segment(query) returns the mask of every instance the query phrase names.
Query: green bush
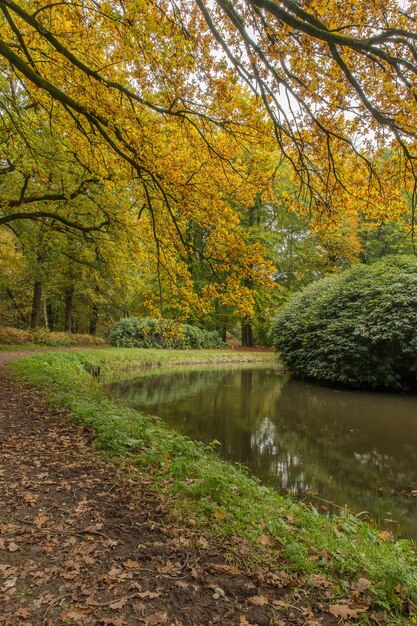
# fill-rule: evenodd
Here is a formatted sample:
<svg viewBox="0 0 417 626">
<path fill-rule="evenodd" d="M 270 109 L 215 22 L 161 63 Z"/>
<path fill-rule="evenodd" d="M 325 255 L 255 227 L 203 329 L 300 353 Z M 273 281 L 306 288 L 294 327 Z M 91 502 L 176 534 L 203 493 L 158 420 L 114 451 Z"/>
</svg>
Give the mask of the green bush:
<svg viewBox="0 0 417 626">
<path fill-rule="evenodd" d="M 140 319 L 132 317 L 119 320 L 111 331 L 109 338 L 110 345 L 117 347 L 157 348 L 196 349 L 219 348 L 224 346 L 219 335 L 214 331 L 209 331 L 185 324 L 181 325 L 169 320 L 159 320 L 151 318 L 144 318 Z"/>
<path fill-rule="evenodd" d="M 170 347 L 173 340 L 176 336 L 172 337 L 167 332 L 164 322 L 151 318 L 144 318 L 140 319 L 131 317 L 119 320 L 112 329 L 109 338 L 110 345 L 117 347 L 165 348 Z"/>
<path fill-rule="evenodd" d="M 182 324 L 182 338 L 180 348 L 189 349 L 197 349 L 220 348 L 224 347 L 224 344 L 219 334 L 215 331 L 210 331 L 186 324 Z"/>
<path fill-rule="evenodd" d="M 417 258 L 401 256 L 387 258 L 373 265 L 359 265 L 336 276 L 317 281 L 292 298 L 275 320 L 273 327 L 274 346 L 280 352 L 283 362 L 294 374 L 322 381 L 357 387 L 403 389 L 417 386 Z"/>
</svg>

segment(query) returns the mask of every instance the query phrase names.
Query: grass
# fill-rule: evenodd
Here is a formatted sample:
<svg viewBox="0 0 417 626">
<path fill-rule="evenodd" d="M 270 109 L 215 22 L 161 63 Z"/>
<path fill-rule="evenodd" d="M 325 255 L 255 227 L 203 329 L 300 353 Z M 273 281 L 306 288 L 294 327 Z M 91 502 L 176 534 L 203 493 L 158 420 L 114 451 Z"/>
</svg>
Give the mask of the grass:
<svg viewBox="0 0 417 626">
<path fill-rule="evenodd" d="M 98 446 L 138 469 L 138 479 L 145 468 L 147 477 L 152 476 L 153 488 L 175 514 L 185 520 L 193 519 L 196 525 L 222 536 L 238 536 L 249 541 L 251 561 L 264 560 L 277 564 L 278 568 L 310 575 L 316 573 L 324 574 L 333 581 L 335 593 L 341 598 L 349 594 L 349 582 L 363 577 L 373 582 L 371 592 L 374 607 L 390 612 L 392 625 L 398 623 L 406 605 L 414 608 L 417 601 L 417 556 L 414 543 L 404 540 L 395 542 L 352 515 L 334 518 L 319 515 L 313 507 L 300 505 L 263 485 L 242 468 L 219 459 L 210 447 L 191 440 L 167 428 L 160 419 L 144 416 L 111 400 L 104 389 L 85 369 L 90 366 L 100 366 L 102 378 L 106 381 L 138 373 L 141 368 L 173 365 L 273 359 L 273 355 L 262 353 L 237 353 L 222 351 L 166 351 L 130 349 L 101 349 L 69 354 L 47 353 L 23 358 L 12 365 L 14 373 L 36 386 L 45 389 L 50 403 L 68 408 L 73 421 L 95 429 Z"/>
</svg>

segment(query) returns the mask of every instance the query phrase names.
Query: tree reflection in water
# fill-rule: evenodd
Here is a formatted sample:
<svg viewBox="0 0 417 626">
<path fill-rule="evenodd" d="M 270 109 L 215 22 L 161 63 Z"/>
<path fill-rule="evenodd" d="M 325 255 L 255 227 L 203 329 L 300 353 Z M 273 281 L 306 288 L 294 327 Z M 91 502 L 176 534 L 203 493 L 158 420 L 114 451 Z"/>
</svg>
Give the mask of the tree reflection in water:
<svg viewBox="0 0 417 626">
<path fill-rule="evenodd" d="M 111 390 L 114 395 L 137 410 L 162 417 L 170 426 L 191 437 L 207 443 L 215 439 L 222 443 L 219 452 L 223 457 L 246 465 L 264 482 L 279 489 L 289 491 L 298 497 L 310 497 L 318 506 L 327 507 L 321 500 L 334 502 L 336 506 L 329 506 L 330 511 L 346 506 L 354 512 L 367 511 L 383 527 L 395 528 L 390 519 L 399 521 L 401 534 L 417 538 L 417 498 L 410 494 L 417 486 L 417 397 L 332 389 L 284 377 L 269 367 L 241 367 L 229 366 L 221 368 L 186 369 L 148 374 L 137 379 L 112 385 Z"/>
</svg>

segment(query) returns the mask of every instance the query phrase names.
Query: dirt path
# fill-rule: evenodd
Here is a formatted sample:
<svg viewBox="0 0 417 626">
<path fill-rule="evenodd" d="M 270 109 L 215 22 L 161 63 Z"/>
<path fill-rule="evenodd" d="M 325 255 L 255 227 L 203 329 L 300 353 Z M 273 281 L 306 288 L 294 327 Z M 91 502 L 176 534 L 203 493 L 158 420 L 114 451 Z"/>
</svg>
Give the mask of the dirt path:
<svg viewBox="0 0 417 626">
<path fill-rule="evenodd" d="M 304 590 L 302 579 L 289 578 L 284 572 L 260 570 L 253 574 L 248 571 L 244 560 L 238 560 L 239 569 L 230 562 L 230 548 L 206 537 L 192 527 L 178 527 L 148 489 L 146 476 L 138 483 L 133 481 L 126 470 L 117 469 L 93 450 L 91 435 L 67 423 L 65 412 L 54 412 L 45 408 L 40 393 L 7 377 L 6 364 L 21 354 L 0 353 L 0 622 L 1 626 L 60 625 L 156 626 L 162 624 L 179 626 L 219 624 L 226 625 L 331 625 L 341 623 L 324 609 L 326 589 Z M 233 548 L 234 553 L 244 549 L 237 538 Z"/>
</svg>

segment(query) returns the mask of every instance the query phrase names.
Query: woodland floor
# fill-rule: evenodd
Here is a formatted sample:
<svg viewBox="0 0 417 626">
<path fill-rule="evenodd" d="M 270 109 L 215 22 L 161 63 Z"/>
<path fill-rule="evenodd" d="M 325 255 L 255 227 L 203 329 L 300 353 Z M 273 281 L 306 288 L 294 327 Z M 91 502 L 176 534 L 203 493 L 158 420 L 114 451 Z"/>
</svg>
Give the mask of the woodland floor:
<svg viewBox="0 0 417 626">
<path fill-rule="evenodd" d="M 64 411 L 54 411 L 46 407 L 39 392 L 13 380 L 7 375 L 6 364 L 21 354 L 0 352 L 0 626 L 31 625 L 64 625 L 155 626 L 161 624 L 181 626 L 218 624 L 247 626 L 296 625 L 327 626 L 346 623 L 329 613 L 329 591 L 317 575 L 315 587 L 305 585 L 305 578 L 286 575 L 278 563 L 275 571 L 260 565 L 254 573 L 246 564 L 244 544 L 236 537 L 228 544 L 204 534 L 192 526 L 180 527 L 150 491 L 149 475 L 133 481 L 127 467 L 123 469 L 102 458 L 94 448 L 92 435 L 69 424 Z"/>
</svg>

